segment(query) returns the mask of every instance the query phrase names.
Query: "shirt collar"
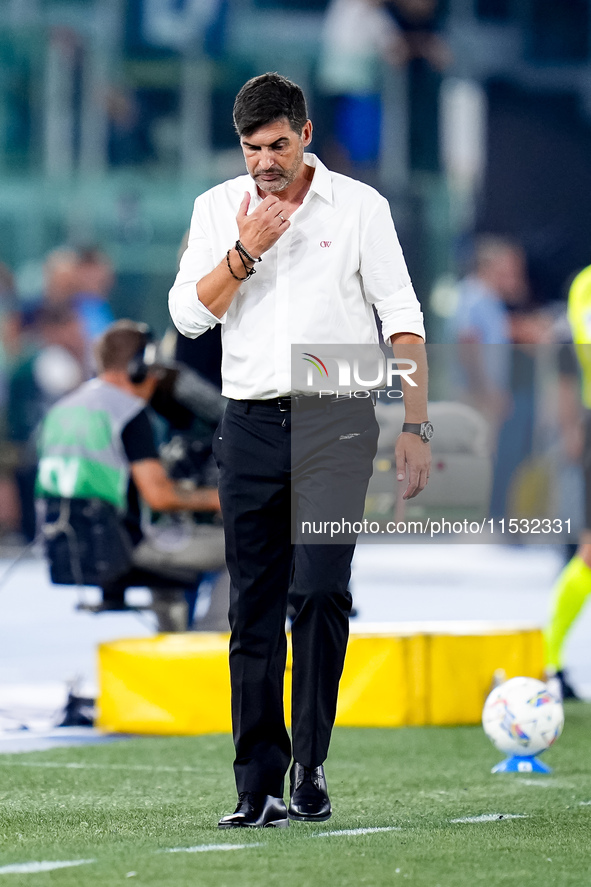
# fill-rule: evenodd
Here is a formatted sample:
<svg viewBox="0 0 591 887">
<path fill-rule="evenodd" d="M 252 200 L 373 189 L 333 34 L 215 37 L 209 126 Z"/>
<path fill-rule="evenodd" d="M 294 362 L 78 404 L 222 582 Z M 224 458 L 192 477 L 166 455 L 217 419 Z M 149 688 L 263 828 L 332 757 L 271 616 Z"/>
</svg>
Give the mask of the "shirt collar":
<svg viewBox="0 0 591 887">
<path fill-rule="evenodd" d="M 304 162 L 315 169 L 314 175 L 311 183 L 310 190 L 316 193 L 327 202 L 333 204 L 333 191 L 331 173 L 315 154 L 309 153 L 304 153 Z"/>
<path fill-rule="evenodd" d="M 332 205 L 333 201 L 333 191 L 331 175 L 328 169 L 315 154 L 305 152 L 304 155 L 304 163 L 314 169 L 314 173 L 308 193 L 312 192 L 317 194 L 328 203 Z M 258 193 L 256 184 L 253 178 L 249 175 L 248 189 L 253 197 L 261 199 Z"/>
</svg>

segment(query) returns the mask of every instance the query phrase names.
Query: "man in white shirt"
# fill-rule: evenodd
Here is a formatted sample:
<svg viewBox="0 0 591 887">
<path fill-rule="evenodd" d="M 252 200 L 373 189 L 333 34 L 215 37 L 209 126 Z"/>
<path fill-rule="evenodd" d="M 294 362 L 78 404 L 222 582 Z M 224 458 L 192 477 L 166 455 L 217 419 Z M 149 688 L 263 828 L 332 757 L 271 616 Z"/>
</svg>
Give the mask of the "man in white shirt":
<svg viewBox="0 0 591 887">
<path fill-rule="evenodd" d="M 327 170 L 315 156 L 304 152 L 313 135 L 301 88 L 277 74 L 265 74 L 246 82 L 235 100 L 234 117 L 249 175 L 224 182 L 196 199 L 187 249 L 170 295 L 170 312 L 179 331 L 192 338 L 221 323 L 223 393 L 230 401 L 213 443 L 220 471 L 220 496 L 226 536 L 226 557 L 231 578 L 230 647 L 233 728 L 236 753 L 234 767 L 239 799 L 235 813 L 220 820 L 220 828 L 286 826 L 290 819 L 319 822 L 332 815 L 323 769 L 336 710 L 338 687 L 346 650 L 351 597 L 347 589 L 355 537 L 338 544 L 293 544 L 290 531 L 293 514 L 315 517 L 333 496 L 347 519 L 360 520 L 378 432 L 371 399 L 302 397 L 293 392 L 291 377 L 291 344 L 371 345 L 379 340 L 372 308 L 377 308 L 385 341 L 391 340 L 398 358 L 411 358 L 417 363 L 416 386 L 403 382 L 407 422 L 396 444 L 397 479 L 409 481 L 403 497 L 413 498 L 427 483 L 430 457 L 422 315 L 405 264 L 386 200 L 370 187 Z M 283 801 L 283 784 L 292 753 L 282 711 L 286 644 L 284 628 L 288 589 L 295 614 L 292 623 L 293 669 L 292 718 L 293 759 L 289 811 Z M 291 454 L 291 417 L 301 417 L 296 455 Z M 305 470 L 312 453 L 322 457 L 315 472 Z"/>
</svg>

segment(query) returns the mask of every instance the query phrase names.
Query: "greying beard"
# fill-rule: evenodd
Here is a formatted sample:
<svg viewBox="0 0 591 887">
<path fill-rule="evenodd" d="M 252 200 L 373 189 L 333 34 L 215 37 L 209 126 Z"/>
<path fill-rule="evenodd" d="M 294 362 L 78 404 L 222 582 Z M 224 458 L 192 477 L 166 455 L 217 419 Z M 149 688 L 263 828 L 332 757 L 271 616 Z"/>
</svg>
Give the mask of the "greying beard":
<svg viewBox="0 0 591 887">
<path fill-rule="evenodd" d="M 255 176 L 255 180 L 262 191 L 269 193 L 278 193 L 284 190 L 295 181 L 299 173 L 303 159 L 304 153 L 304 146 L 300 143 L 298 154 L 292 165 L 288 170 L 284 170 L 281 174 L 281 179 L 277 183 L 267 182 L 258 182 Z"/>
<path fill-rule="evenodd" d="M 263 191 L 270 193 L 281 192 L 290 184 L 294 181 L 295 177 L 285 173 L 281 175 L 280 181 L 272 182 L 257 181 L 258 187 Z"/>
</svg>

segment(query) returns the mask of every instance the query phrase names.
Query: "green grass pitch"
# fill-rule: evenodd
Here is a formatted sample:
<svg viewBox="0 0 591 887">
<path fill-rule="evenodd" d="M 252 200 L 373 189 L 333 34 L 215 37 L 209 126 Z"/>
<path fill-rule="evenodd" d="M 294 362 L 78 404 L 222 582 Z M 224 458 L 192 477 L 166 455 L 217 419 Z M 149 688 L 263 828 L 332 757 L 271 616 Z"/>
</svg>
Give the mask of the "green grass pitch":
<svg viewBox="0 0 591 887">
<path fill-rule="evenodd" d="M 231 765 L 233 751 L 229 736 L 136 739 L 115 744 L 0 757 L 0 886 L 45 885 L 104 887 L 127 884 L 173 887 L 253 887 L 283 885 L 290 887 L 389 887 L 406 884 L 427 887 L 591 885 L 591 704 L 569 704 L 564 735 L 544 757 L 555 768 L 552 776 L 489 773 L 500 757 L 479 728 L 336 729 L 326 770 L 334 811 L 332 819 L 318 826 L 293 822 L 287 830 L 217 830 L 217 819 L 236 804 Z M 45 861 L 79 862 L 92 861 L 49 871 L 16 871 L 6 867 Z M 515 817 L 494 821 L 452 822 L 488 814 L 503 814 Z M 332 834 L 355 829 L 382 829 L 366 833 Z"/>
</svg>

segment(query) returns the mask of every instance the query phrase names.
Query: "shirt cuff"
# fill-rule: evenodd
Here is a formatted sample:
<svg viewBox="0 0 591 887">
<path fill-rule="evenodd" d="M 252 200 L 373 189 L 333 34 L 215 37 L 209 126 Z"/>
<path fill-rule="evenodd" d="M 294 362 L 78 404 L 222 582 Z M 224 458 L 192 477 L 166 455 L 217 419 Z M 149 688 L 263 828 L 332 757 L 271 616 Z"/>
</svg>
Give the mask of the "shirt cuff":
<svg viewBox="0 0 591 887">
<path fill-rule="evenodd" d="M 425 332 L 423 316 L 412 284 L 400 291 L 386 302 L 376 305 L 382 325 L 382 334 L 386 344 L 391 344 L 391 336 L 400 333 L 413 333 L 425 339 Z"/>
<path fill-rule="evenodd" d="M 171 316 L 176 328 L 184 335 L 189 338 L 196 338 L 219 324 L 224 324 L 226 320 L 225 313 L 220 319 L 215 315 L 199 300 L 195 282 L 174 286 L 169 295 L 169 308 Z"/>
</svg>

